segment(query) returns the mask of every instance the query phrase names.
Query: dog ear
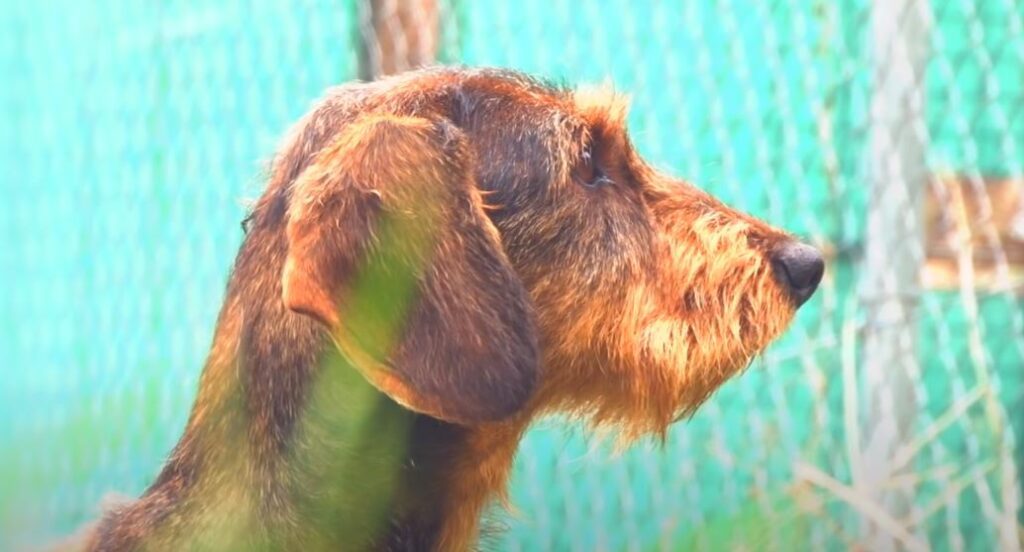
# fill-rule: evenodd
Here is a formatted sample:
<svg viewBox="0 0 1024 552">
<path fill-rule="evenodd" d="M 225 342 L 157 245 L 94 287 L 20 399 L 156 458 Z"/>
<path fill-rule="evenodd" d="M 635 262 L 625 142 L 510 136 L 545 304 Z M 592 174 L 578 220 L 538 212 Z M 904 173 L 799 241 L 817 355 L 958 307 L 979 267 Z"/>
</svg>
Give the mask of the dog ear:
<svg viewBox="0 0 1024 552">
<path fill-rule="evenodd" d="M 525 404 L 534 389 L 539 363 L 535 328 L 527 294 L 504 254 L 497 231 L 485 215 L 483 202 L 473 180 L 473 154 L 464 135 L 447 121 L 408 117 L 368 116 L 349 125 L 296 180 L 293 187 L 287 223 L 288 254 L 282 278 L 284 303 L 294 311 L 312 316 L 326 325 L 339 349 L 372 384 L 409 409 L 451 422 L 474 423 L 506 418 Z"/>
</svg>

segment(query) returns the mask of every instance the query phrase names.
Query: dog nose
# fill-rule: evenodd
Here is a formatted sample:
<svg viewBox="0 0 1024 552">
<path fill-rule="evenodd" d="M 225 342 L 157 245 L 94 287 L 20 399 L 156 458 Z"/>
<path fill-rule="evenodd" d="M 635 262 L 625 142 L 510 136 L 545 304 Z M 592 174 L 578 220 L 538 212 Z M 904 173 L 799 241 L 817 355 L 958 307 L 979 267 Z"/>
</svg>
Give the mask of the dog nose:
<svg viewBox="0 0 1024 552">
<path fill-rule="evenodd" d="M 808 300 L 813 294 L 821 280 L 824 269 L 824 261 L 820 252 L 814 247 L 796 241 L 788 242 L 775 250 L 771 257 L 771 261 L 776 279 L 788 292 L 798 307 Z"/>
</svg>

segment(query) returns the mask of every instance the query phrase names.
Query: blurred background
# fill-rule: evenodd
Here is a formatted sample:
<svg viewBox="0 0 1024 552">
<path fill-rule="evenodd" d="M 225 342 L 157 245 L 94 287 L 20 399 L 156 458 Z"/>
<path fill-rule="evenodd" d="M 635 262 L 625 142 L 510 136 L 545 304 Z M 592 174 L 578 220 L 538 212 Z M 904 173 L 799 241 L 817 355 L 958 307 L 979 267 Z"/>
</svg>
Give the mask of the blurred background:
<svg viewBox="0 0 1024 552">
<path fill-rule="evenodd" d="M 1024 536 L 1024 298 L 1024 7 L 1016 0 L 653 0 L 472 2 L 468 0 L 240 1 L 5 0 L 0 11 L 0 454 L 0 550 L 17 549 L 45 542 L 96 516 L 99 499 L 110 491 L 137 495 L 155 475 L 185 424 L 249 201 L 260 193 L 267 161 L 283 133 L 331 85 L 435 62 L 510 67 L 565 83 L 610 82 L 633 98 L 629 123 L 636 145 L 655 165 L 693 181 L 733 205 L 796 233 L 827 251 L 828 269 L 821 290 L 799 313 L 792 329 L 688 421 L 677 423 L 665 443 L 644 443 L 624 452 L 560 419 L 543 421 L 524 439 L 515 468 L 507 530 L 487 543 L 495 550 L 863 549 L 1020 550 Z"/>
</svg>

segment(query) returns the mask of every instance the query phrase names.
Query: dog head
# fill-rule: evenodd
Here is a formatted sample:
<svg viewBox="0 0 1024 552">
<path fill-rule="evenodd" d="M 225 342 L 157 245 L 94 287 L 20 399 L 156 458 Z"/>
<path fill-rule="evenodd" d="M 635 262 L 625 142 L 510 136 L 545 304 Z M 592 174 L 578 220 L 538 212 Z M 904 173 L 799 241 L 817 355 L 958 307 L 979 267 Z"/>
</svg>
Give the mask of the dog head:
<svg viewBox="0 0 1024 552">
<path fill-rule="evenodd" d="M 274 165 L 270 194 L 286 198 L 288 254 L 281 281 L 285 306 L 322 322 L 346 357 L 378 388 L 414 411 L 463 424 L 503 419 L 518 411 L 568 410 L 581 413 L 598 422 L 618 422 L 631 432 L 662 431 L 675 417 L 691 412 L 786 328 L 798 306 L 812 294 L 824 270 L 820 254 L 783 232 L 729 208 L 696 187 L 654 171 L 632 147 L 625 125 L 626 102 L 607 91 L 574 91 L 539 83 L 516 73 L 484 70 L 436 69 L 337 89 L 295 128 Z"/>
</svg>

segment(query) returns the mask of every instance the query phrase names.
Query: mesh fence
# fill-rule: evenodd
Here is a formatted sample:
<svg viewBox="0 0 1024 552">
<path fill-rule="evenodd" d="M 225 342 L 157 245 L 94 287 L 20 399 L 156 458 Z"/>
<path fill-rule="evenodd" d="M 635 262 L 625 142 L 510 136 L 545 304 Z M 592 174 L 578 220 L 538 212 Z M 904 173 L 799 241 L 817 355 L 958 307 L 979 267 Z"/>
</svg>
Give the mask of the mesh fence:
<svg viewBox="0 0 1024 552">
<path fill-rule="evenodd" d="M 429 60 L 502 66 L 572 83 L 609 81 L 632 95 L 630 130 L 639 149 L 653 163 L 699 184 L 730 204 L 797 233 L 828 252 L 829 266 L 820 293 L 800 311 L 793 328 L 742 376 L 727 384 L 693 419 L 676 425 L 665 443 L 646 443 L 622 453 L 561 420 L 542 421 L 525 437 L 515 466 L 507 528 L 491 545 L 500 550 L 873 549 L 1013 550 L 1024 540 L 1021 471 L 1024 458 L 1024 10 L 1015 0 L 663 1 L 375 2 L 370 3 L 194 1 L 148 3 L 57 1 L 7 4 L 0 22 L 0 174 L 2 178 L 0 292 L 0 549 L 42 543 L 97 515 L 98 500 L 110 490 L 137 495 L 153 477 L 185 424 L 247 207 L 262 187 L 263 167 L 282 133 L 329 85 Z"/>
</svg>

